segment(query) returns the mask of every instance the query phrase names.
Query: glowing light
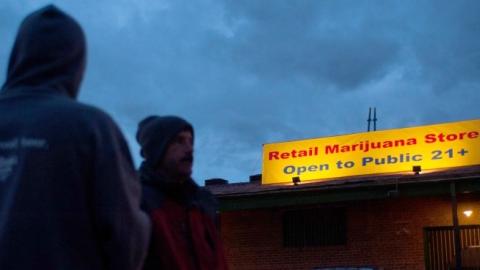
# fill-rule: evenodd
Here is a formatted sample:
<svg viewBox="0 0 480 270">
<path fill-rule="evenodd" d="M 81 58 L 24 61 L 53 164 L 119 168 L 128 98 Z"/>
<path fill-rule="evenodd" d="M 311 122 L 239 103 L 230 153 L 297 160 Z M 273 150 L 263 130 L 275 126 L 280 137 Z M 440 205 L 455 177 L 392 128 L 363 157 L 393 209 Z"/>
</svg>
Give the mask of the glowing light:
<svg viewBox="0 0 480 270">
<path fill-rule="evenodd" d="M 473 211 L 471 210 L 467 210 L 462 213 L 467 217 L 470 217 L 473 213 Z"/>
</svg>

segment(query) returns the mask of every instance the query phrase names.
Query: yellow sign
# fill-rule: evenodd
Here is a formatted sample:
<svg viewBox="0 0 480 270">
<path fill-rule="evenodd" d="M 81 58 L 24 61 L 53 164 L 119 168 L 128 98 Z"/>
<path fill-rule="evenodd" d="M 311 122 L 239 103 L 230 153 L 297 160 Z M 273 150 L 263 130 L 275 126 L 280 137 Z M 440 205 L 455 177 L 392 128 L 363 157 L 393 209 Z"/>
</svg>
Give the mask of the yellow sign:
<svg viewBox="0 0 480 270">
<path fill-rule="evenodd" d="M 262 184 L 292 183 L 292 177 L 299 177 L 302 182 L 325 180 L 331 178 L 360 175 L 392 173 L 412 171 L 412 166 L 420 165 L 422 170 L 439 169 L 480 164 L 480 120 L 465 121 L 399 129 L 361 133 L 348 135 L 266 144 L 263 147 Z"/>
</svg>

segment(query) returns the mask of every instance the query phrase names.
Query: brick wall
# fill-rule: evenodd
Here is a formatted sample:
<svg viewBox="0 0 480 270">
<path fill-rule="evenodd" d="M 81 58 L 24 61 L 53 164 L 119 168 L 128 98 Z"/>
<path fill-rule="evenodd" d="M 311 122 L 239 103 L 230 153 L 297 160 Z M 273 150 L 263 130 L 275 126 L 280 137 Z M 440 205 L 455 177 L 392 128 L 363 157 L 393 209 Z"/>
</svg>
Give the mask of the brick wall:
<svg viewBox="0 0 480 270">
<path fill-rule="evenodd" d="M 432 197 L 430 198 L 407 198 L 335 204 L 345 207 L 347 215 L 347 244 L 343 246 L 297 248 L 283 248 L 282 235 L 282 213 L 293 208 L 283 209 L 271 209 L 227 212 L 221 213 L 221 230 L 230 269 L 234 270 L 309 269 L 316 267 L 343 266 L 374 266 L 380 269 L 424 269 L 424 259 L 423 228 L 429 226 L 448 226 L 452 224 L 450 197 Z M 459 212 L 460 224 L 480 224 L 480 204 L 479 200 L 463 203 L 459 197 Z M 467 207 L 476 207 L 477 211 L 471 218 L 466 219 L 461 212 Z"/>
</svg>

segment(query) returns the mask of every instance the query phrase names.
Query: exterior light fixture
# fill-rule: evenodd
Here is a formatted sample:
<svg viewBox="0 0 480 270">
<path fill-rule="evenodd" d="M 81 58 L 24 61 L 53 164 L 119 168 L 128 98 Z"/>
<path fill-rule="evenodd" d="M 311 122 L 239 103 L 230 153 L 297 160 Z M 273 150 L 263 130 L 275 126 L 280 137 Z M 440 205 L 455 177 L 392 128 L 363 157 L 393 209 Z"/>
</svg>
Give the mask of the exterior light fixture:
<svg viewBox="0 0 480 270">
<path fill-rule="evenodd" d="M 462 213 L 467 217 L 470 217 L 472 215 L 473 211 L 471 210 L 466 210 Z"/>
<path fill-rule="evenodd" d="M 297 185 L 301 182 L 300 177 L 296 176 L 297 177 L 293 177 L 292 180 L 293 184 L 296 185 Z"/>
<path fill-rule="evenodd" d="M 412 168 L 412 172 L 413 171 L 415 175 L 419 175 L 421 171 L 421 166 L 413 166 Z"/>
</svg>

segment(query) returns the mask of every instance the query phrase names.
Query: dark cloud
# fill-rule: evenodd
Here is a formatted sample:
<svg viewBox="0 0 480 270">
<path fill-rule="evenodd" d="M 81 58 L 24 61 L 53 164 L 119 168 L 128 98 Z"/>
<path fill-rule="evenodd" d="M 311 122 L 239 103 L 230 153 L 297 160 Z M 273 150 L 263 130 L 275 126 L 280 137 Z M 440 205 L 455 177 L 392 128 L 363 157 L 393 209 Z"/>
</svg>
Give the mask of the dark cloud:
<svg viewBox="0 0 480 270">
<path fill-rule="evenodd" d="M 212 46 L 227 47 L 231 50 L 228 56 L 232 63 L 242 66 L 246 71 L 271 80 L 287 80 L 298 77 L 307 79 L 322 84 L 332 84 L 340 89 L 353 90 L 357 87 L 372 80 L 380 78 L 385 75 L 387 67 L 397 58 L 399 46 L 389 34 L 385 34 L 387 25 L 380 26 L 377 22 L 378 18 L 368 17 L 368 13 L 378 7 L 367 6 L 356 8 L 353 13 L 349 12 L 340 12 L 345 6 L 331 5 L 332 1 L 276 1 L 274 5 L 250 1 L 244 2 L 232 1 L 227 7 L 226 21 L 236 29 L 232 36 L 226 37 L 222 40 L 212 40 Z"/>
<path fill-rule="evenodd" d="M 430 82 L 435 91 L 445 91 L 454 89 L 459 84 L 467 82 L 478 82 L 480 75 L 480 16 L 478 16 L 478 10 L 480 10 L 480 2 L 476 1 L 438 1 L 433 4 L 429 3 L 424 3 L 419 6 L 418 15 L 419 15 L 415 25 L 411 25 L 412 29 L 416 30 L 411 32 L 412 45 L 414 55 L 422 69 L 421 75 L 423 79 Z"/>
</svg>

